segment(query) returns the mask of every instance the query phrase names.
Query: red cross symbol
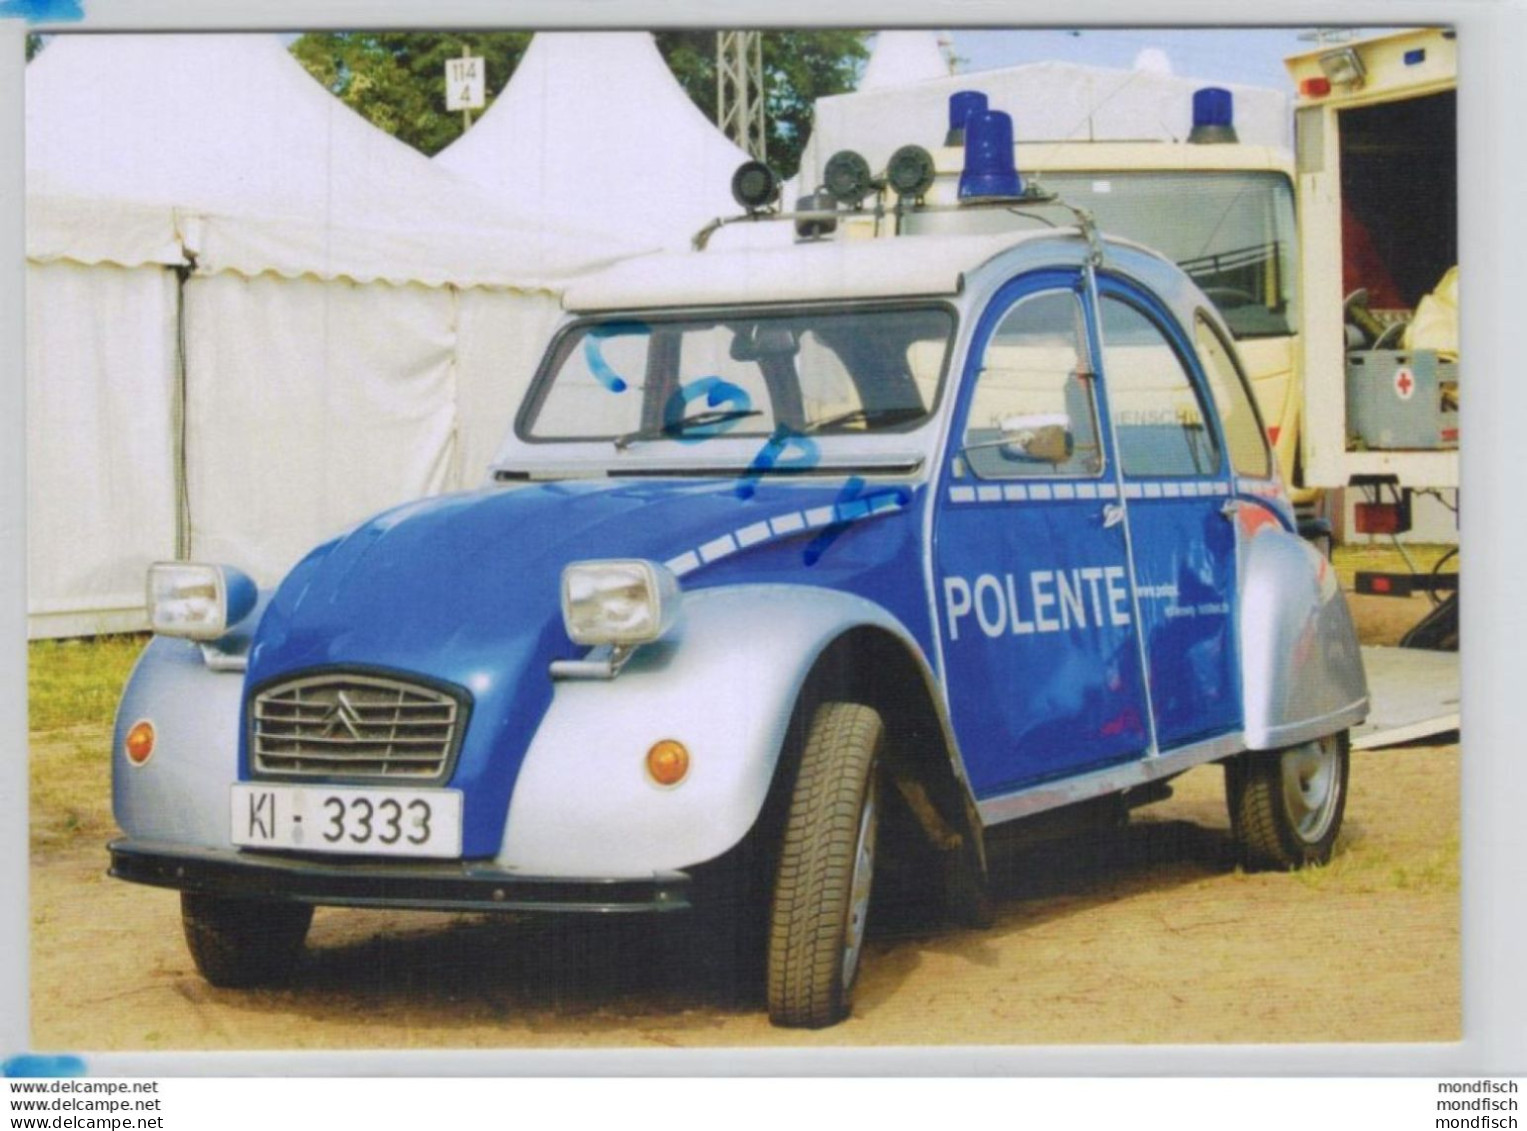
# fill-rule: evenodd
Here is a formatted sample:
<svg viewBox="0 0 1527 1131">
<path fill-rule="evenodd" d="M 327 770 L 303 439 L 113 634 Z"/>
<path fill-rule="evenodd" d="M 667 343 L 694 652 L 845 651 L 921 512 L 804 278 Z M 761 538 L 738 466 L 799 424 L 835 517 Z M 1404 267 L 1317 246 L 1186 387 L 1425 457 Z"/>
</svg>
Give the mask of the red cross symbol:
<svg viewBox="0 0 1527 1131">
<path fill-rule="evenodd" d="M 1393 382 L 1398 395 L 1403 400 L 1410 399 L 1415 387 L 1415 383 L 1409 368 L 1401 368 L 1397 372 Z"/>
</svg>

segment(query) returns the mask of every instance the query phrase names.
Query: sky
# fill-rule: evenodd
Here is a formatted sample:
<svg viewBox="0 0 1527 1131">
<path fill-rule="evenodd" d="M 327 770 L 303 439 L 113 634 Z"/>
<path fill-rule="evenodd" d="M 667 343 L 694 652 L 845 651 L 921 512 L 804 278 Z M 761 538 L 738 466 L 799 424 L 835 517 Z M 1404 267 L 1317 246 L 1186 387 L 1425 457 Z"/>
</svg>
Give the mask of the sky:
<svg viewBox="0 0 1527 1131">
<path fill-rule="evenodd" d="M 1131 69 L 1143 50 L 1163 51 L 1174 74 L 1223 83 L 1235 83 L 1291 90 L 1282 59 L 1316 48 L 1308 28 L 1243 28 L 1169 29 L 1122 28 L 1114 29 L 1048 30 L 1031 29 L 1008 31 L 957 29 L 947 33 L 964 73 L 1039 61 L 1062 61 Z M 1361 29 L 1364 37 L 1386 29 Z"/>
</svg>

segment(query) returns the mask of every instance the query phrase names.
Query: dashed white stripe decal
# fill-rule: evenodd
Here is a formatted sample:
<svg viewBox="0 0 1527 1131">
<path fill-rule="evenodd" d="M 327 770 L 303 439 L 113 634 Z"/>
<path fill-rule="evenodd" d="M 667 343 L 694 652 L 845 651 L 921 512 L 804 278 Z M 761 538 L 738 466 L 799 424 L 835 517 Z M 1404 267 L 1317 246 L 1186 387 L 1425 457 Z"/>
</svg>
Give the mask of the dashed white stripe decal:
<svg viewBox="0 0 1527 1131">
<path fill-rule="evenodd" d="M 955 504 L 1030 501 L 1111 500 L 1119 497 L 1119 486 L 1110 482 L 1032 482 L 1004 484 L 954 485 L 949 488 L 948 501 Z M 1195 480 L 1130 481 L 1122 487 L 1125 499 L 1176 499 L 1226 496 L 1234 492 L 1272 499 L 1283 498 L 1280 485 L 1241 481 L 1233 487 L 1227 483 Z M 807 516 L 809 524 L 816 525 L 813 512 Z M 878 501 L 874 510 L 879 511 L 881 505 Z"/>
<path fill-rule="evenodd" d="M 681 577 L 699 567 L 700 559 L 694 551 L 690 551 L 670 559 L 665 563 L 666 567 L 676 575 Z"/>
<path fill-rule="evenodd" d="M 704 563 L 709 564 L 736 551 L 737 543 L 732 534 L 728 533 L 702 545 L 699 549 L 699 555 Z"/>
<path fill-rule="evenodd" d="M 734 533 L 739 546 L 745 548 L 768 540 L 771 536 L 768 522 L 760 522 L 740 529 Z"/>
<path fill-rule="evenodd" d="M 769 520 L 770 529 L 776 537 L 784 536 L 805 529 L 806 523 L 802 515 L 795 511 Z"/>
<path fill-rule="evenodd" d="M 836 516 L 835 506 L 828 506 L 811 509 L 805 512 L 806 526 L 815 527 L 827 525 L 833 522 Z"/>
</svg>

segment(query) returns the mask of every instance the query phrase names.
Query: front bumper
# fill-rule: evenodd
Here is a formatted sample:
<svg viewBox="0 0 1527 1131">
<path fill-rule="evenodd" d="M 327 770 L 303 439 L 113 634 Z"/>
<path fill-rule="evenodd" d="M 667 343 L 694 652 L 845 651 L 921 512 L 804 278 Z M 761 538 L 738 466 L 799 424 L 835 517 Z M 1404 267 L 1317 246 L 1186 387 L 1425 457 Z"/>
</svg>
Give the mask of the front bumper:
<svg viewBox="0 0 1527 1131">
<path fill-rule="evenodd" d="M 218 851 L 124 839 L 110 842 L 110 875 L 129 881 L 192 892 L 323 905 L 451 911 L 666 912 L 690 908 L 691 877 L 678 871 L 639 880 L 571 880 L 528 877 L 504 871 L 489 863 L 320 858 L 227 850 Z"/>
</svg>

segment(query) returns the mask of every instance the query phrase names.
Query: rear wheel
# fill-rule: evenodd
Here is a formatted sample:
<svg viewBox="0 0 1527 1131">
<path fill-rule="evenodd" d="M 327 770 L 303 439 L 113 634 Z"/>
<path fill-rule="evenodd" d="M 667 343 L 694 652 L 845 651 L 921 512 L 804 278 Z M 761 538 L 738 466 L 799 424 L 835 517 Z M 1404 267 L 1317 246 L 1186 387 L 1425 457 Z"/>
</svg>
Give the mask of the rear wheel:
<svg viewBox="0 0 1527 1131">
<path fill-rule="evenodd" d="M 1279 751 L 1244 753 L 1226 768 L 1227 795 L 1234 834 L 1246 867 L 1289 870 L 1329 861 L 1344 815 L 1350 763 L 1348 736 L 1343 732 Z"/>
<path fill-rule="evenodd" d="M 874 874 L 879 818 L 878 760 L 884 733 L 882 719 L 872 708 L 856 703 L 828 702 L 817 708 L 809 728 L 788 813 L 771 906 L 767 970 L 769 1017 L 777 1025 L 816 1028 L 836 1023 L 847 1015 L 862 956 Z"/>
<path fill-rule="evenodd" d="M 314 911 L 306 904 L 239 899 L 190 892 L 182 892 L 182 921 L 187 944 L 199 972 L 213 986 L 235 988 L 276 984 L 287 980 L 301 951 Z"/>
</svg>

